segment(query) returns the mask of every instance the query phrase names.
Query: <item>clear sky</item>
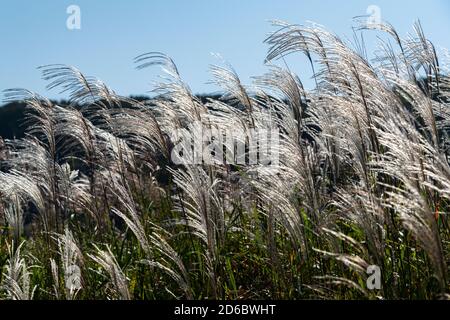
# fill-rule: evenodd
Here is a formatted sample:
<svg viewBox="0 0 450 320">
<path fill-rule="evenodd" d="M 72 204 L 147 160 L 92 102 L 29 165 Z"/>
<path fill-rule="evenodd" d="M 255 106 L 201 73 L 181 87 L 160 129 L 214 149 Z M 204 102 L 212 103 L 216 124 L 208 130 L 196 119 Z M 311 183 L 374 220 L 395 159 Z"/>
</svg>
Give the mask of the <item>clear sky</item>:
<svg viewBox="0 0 450 320">
<path fill-rule="evenodd" d="M 85 73 L 100 78 L 119 94 L 143 94 L 151 90 L 151 82 L 159 72 L 158 68 L 136 71 L 131 60 L 136 56 L 149 51 L 161 51 L 171 56 L 177 64 L 182 76 L 196 93 L 210 92 L 217 89 L 205 83 L 211 78 L 208 72 L 209 65 L 219 62 L 210 53 L 218 53 L 234 66 L 244 83 L 250 83 L 250 77 L 261 74 L 266 70 L 263 63 L 267 48 L 263 41 L 268 33 L 274 30 L 268 21 L 275 19 L 301 24 L 311 21 L 321 24 L 343 37 L 352 37 L 352 17 L 365 14 L 369 5 L 377 5 L 381 10 L 382 19 L 391 22 L 403 36 L 412 31 L 412 25 L 416 19 L 420 19 L 427 35 L 439 47 L 450 48 L 450 1 L 446 0 L 357 0 L 326 1 L 286 0 L 277 1 L 259 0 L 154 0 L 150 1 L 138 0 L 121 1 L 117 0 L 13 0 L 0 2 L 0 90 L 16 87 L 26 88 L 51 97 L 57 97 L 57 91 L 47 92 L 36 67 L 45 64 L 61 63 L 75 66 Z M 81 10 L 81 30 L 69 30 L 66 26 L 67 15 L 66 10 L 69 5 L 78 5 Z M 303 78 L 310 78 L 310 71 L 299 55 L 288 58 L 289 67 Z M 366 41 L 370 47 L 375 38 L 369 36 Z"/>
</svg>

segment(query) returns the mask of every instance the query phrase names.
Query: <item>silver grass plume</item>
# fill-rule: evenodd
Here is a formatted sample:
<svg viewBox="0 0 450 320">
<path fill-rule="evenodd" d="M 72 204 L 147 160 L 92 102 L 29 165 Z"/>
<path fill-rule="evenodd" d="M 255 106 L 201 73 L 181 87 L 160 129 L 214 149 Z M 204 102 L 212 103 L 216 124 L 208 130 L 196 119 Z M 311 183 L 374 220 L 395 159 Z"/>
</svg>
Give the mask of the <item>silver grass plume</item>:
<svg viewBox="0 0 450 320">
<path fill-rule="evenodd" d="M 6 291 L 7 298 L 13 300 L 32 300 L 37 286 L 32 287 L 31 277 L 32 273 L 29 266 L 28 266 L 25 258 L 21 252 L 24 242 L 22 242 L 18 247 L 14 249 L 14 243 L 12 246 L 8 246 L 9 254 L 9 258 L 5 267 L 4 266 L 3 280 L 0 287 L 2 290 Z"/>
<path fill-rule="evenodd" d="M 94 246 L 97 252 L 95 255 L 91 254 L 87 255 L 98 264 L 105 270 L 108 275 L 112 288 L 113 293 L 114 293 L 113 297 L 117 297 L 122 300 L 131 300 L 131 295 L 128 289 L 128 280 L 117 261 L 109 246 L 106 247 L 106 250 L 102 250 L 94 244 Z"/>
</svg>

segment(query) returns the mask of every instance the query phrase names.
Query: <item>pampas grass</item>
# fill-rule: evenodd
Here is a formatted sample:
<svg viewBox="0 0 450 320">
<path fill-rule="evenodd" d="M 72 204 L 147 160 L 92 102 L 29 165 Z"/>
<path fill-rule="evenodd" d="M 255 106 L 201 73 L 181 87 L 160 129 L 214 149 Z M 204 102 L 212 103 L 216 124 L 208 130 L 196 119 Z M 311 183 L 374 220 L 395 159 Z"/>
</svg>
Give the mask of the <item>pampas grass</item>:
<svg viewBox="0 0 450 320">
<path fill-rule="evenodd" d="M 443 64 L 434 45 L 426 37 L 420 22 L 414 25 L 414 32 L 403 39 L 391 24 L 360 25 L 357 32 L 379 32 L 380 49 L 370 61 L 362 43 L 350 44 L 317 24 L 304 26 L 274 21 L 275 30 L 265 41 L 269 47 L 266 60 L 269 72 L 255 78 L 253 85 L 244 85 L 231 65 L 211 66 L 212 81 L 223 92 L 220 98 L 203 100 L 193 94 L 171 58 L 155 51 L 138 56 L 134 62 L 141 73 L 147 68 L 162 67 L 165 76 L 154 86 L 155 98 L 143 102 L 118 95 L 104 83 L 71 66 L 55 65 L 40 67 L 49 89 L 68 94 L 69 105 L 60 105 L 25 89 L 5 90 L 7 100 L 27 103 L 26 136 L 21 140 L 0 141 L 0 262 L 2 267 L 0 298 L 11 299 L 240 299 L 244 298 L 295 299 L 432 299 L 449 297 L 450 287 L 448 273 L 450 235 L 447 215 L 450 201 L 449 131 L 450 127 L 448 62 Z M 255 130 L 278 129 L 277 163 L 262 163 L 251 146 Z M 290 54 L 304 54 L 311 67 L 315 87 L 308 91 L 297 74 L 275 62 Z M 237 134 L 222 148 L 192 154 L 188 144 L 193 137 L 196 146 L 204 146 L 223 138 L 221 132 Z M 381 288 L 373 290 L 366 285 L 370 265 L 381 269 Z M 71 286 L 71 271 L 78 270 L 77 286 Z M 199 123 L 208 135 L 198 136 Z M 234 152 L 241 146 L 244 154 Z"/>
</svg>

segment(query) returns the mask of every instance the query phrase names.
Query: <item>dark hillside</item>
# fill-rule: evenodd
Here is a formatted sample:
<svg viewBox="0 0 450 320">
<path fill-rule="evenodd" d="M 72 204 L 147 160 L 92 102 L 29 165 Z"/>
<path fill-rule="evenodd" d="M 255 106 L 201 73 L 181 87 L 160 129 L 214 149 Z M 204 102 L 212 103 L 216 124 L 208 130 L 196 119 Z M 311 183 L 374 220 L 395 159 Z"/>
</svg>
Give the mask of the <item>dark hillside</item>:
<svg viewBox="0 0 450 320">
<path fill-rule="evenodd" d="M 24 116 L 25 104 L 21 103 L 9 103 L 4 106 L 0 108 L 0 136 L 6 139 L 19 138 L 23 137 L 24 133 L 24 129 L 21 125 L 23 121 Z"/>
</svg>

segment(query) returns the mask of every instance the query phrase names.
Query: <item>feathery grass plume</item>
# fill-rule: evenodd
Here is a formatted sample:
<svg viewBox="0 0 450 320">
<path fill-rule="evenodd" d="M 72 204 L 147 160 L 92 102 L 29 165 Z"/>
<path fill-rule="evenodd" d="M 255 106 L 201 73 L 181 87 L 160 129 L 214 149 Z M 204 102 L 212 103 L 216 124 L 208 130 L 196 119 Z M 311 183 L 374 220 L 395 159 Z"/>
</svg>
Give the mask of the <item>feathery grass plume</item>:
<svg viewBox="0 0 450 320">
<path fill-rule="evenodd" d="M 82 289 L 83 281 L 81 271 L 84 263 L 83 259 L 83 255 L 76 242 L 71 231 L 66 226 L 64 234 L 55 234 L 53 237 L 57 243 L 59 256 L 61 263 L 64 280 L 64 284 L 65 288 L 64 292 L 66 300 L 74 300 Z M 57 274 L 57 269 L 55 266 L 54 262 L 50 261 L 52 265 L 52 272 Z M 59 285 L 59 281 L 55 282 L 54 286 Z M 55 274 L 53 278 L 57 278 Z"/>
<path fill-rule="evenodd" d="M 79 70 L 75 67 L 57 64 L 38 67 L 42 72 L 43 79 L 49 82 L 47 89 L 61 88 L 60 94 L 69 92 L 69 109 L 77 109 L 91 122 L 99 126 L 111 129 L 110 124 L 111 118 L 110 111 L 122 107 L 122 104 L 134 103 L 133 99 L 122 97 L 118 95 L 102 81 L 94 77 L 86 76 Z"/>
<path fill-rule="evenodd" d="M 129 145 L 133 147 L 134 151 L 139 158 L 150 163 L 154 163 L 158 154 L 162 153 L 166 159 L 169 159 L 169 148 L 167 144 L 167 139 L 164 135 L 155 115 L 156 111 L 151 110 L 149 106 L 142 105 L 134 109 L 111 111 L 111 125 L 116 136 L 125 140 Z"/>
<path fill-rule="evenodd" d="M 189 227 L 193 235 L 197 237 L 205 244 L 206 248 L 205 256 L 207 269 L 210 279 L 210 283 L 213 295 L 217 296 L 217 281 L 214 267 L 217 260 L 218 248 L 223 240 L 225 228 L 225 218 L 221 202 L 218 195 L 218 186 L 221 182 L 217 178 L 213 180 L 205 171 L 202 167 L 198 166 L 187 165 L 184 169 L 175 170 L 171 170 L 174 182 L 182 193 L 173 197 L 177 200 L 176 210 L 183 216 L 178 223 L 183 224 Z"/>
<path fill-rule="evenodd" d="M 320 129 L 316 141 L 320 143 L 324 138 L 333 140 L 322 142 L 325 150 L 329 150 L 329 154 L 357 169 L 358 174 L 369 190 L 368 196 L 374 199 L 369 202 L 373 204 L 376 198 L 372 195 L 374 172 L 368 172 L 367 162 L 373 157 L 373 151 L 380 155 L 380 144 L 378 135 L 382 135 L 387 126 L 392 124 L 391 118 L 403 116 L 409 120 L 415 118 L 404 108 L 398 107 L 406 98 L 396 96 L 398 91 L 393 93 L 389 90 L 394 82 L 396 87 L 402 89 L 400 93 L 419 98 L 409 102 L 417 107 L 430 133 L 430 141 L 437 147 L 439 139 L 433 106 L 438 104 L 432 102 L 429 94 L 424 94 L 418 86 L 398 78 L 400 73 L 386 84 L 379 80 L 376 72 L 363 57 L 349 49 L 335 36 L 315 26 L 308 28 L 283 24 L 281 29 L 270 36 L 267 41 L 271 46 L 267 59 L 270 60 L 297 51 L 305 52 L 309 58 L 312 52 L 319 57 L 322 70 L 315 74 L 316 79 L 321 79 L 319 95 L 316 99 L 316 103 L 312 103 L 309 112 L 313 117 L 312 124 L 317 124 Z M 400 46 L 405 49 L 405 57 L 414 67 L 420 65 L 425 69 L 437 71 L 437 64 L 432 47 L 424 37 L 420 27 L 418 25 L 419 42 L 411 41 L 404 46 L 394 29 L 386 29 L 396 37 Z M 433 247 L 426 250 L 431 256 L 442 284 L 446 279 L 442 271 L 442 259 L 435 260 L 441 255 L 439 239 L 432 241 Z M 425 57 L 419 58 L 420 54 L 414 51 L 419 47 L 418 43 L 426 49 Z M 379 256 L 379 240 L 373 238 L 372 243 L 378 250 L 371 250 Z M 362 229 L 371 234 L 377 223 L 372 226 L 366 226 Z M 423 164 L 419 163 L 407 168 L 418 171 Z M 346 203 L 341 207 L 346 211 L 350 203 Z M 382 70 L 383 75 L 390 75 L 388 70 Z M 368 212 L 373 211 L 369 205 L 367 207 Z M 413 62 L 414 58 L 424 63 Z M 337 108 L 329 108 L 337 103 Z M 388 166 L 387 160 L 382 165 Z M 323 119 L 331 119 L 328 123 Z M 415 136 L 415 128 L 411 135 Z M 436 231 L 428 234 L 436 235 Z M 380 131 L 376 126 L 383 127 Z M 376 211 L 380 212 L 379 204 Z M 387 109 L 387 105 L 394 106 Z M 325 147 L 331 144 L 332 148 Z M 398 132 L 394 137 L 399 137 Z"/>
<path fill-rule="evenodd" d="M 328 257 L 331 257 L 344 264 L 345 266 L 354 271 L 360 276 L 365 277 L 366 275 L 366 271 L 369 264 L 359 256 L 355 254 L 340 254 L 332 253 L 320 250 L 315 250 L 318 252 Z"/>
<path fill-rule="evenodd" d="M 130 229 L 138 240 L 141 247 L 147 257 L 152 257 L 152 252 L 149 239 L 148 238 L 138 210 L 139 210 L 138 205 L 134 200 L 132 196 L 128 186 L 122 184 L 119 179 L 115 179 L 112 186 L 113 190 L 112 191 L 116 196 L 120 204 L 120 208 L 112 207 L 112 212 L 124 220 L 126 224 Z"/>
<path fill-rule="evenodd" d="M 143 69 L 155 65 L 161 66 L 166 75 L 161 82 L 157 83 L 154 92 L 159 94 L 158 99 L 156 103 L 157 110 L 160 110 L 160 116 L 165 117 L 165 109 L 172 109 L 177 115 L 180 121 L 187 121 L 187 123 L 201 120 L 201 116 L 206 112 L 206 109 L 198 98 L 194 96 L 189 87 L 182 79 L 175 64 L 172 59 L 164 54 L 157 52 L 150 52 L 136 57 L 134 61 L 137 65 L 137 69 Z M 166 122 L 161 122 L 161 126 L 162 130 L 166 130 L 171 129 L 165 127 Z"/>
<path fill-rule="evenodd" d="M 56 130 L 58 134 L 58 140 L 63 141 L 60 151 L 63 156 L 67 156 L 77 154 L 76 152 L 82 152 L 89 164 L 94 164 L 98 155 L 99 157 L 100 151 L 96 143 L 95 135 L 96 127 L 87 119 L 83 115 L 80 111 L 70 107 L 63 108 L 56 105 L 54 113 L 56 125 Z"/>
<path fill-rule="evenodd" d="M 292 101 L 295 97 L 299 97 L 301 86 L 292 77 L 284 87 L 279 89 L 285 92 L 294 91 L 290 93 L 286 93 L 285 101 L 270 101 L 267 106 L 273 109 L 267 114 L 270 118 L 270 127 L 280 128 L 280 137 L 279 146 L 272 146 L 274 152 L 279 154 L 281 166 L 285 168 L 280 172 L 287 174 L 287 180 L 293 181 L 299 185 L 299 189 L 303 193 L 305 204 L 310 211 L 314 212 L 318 210 L 321 202 L 317 194 L 320 188 L 319 175 L 316 169 L 323 160 L 324 154 L 317 137 L 312 128 L 308 128 L 308 119 L 301 116 L 302 111 L 293 109 L 295 104 L 299 104 L 294 108 L 301 108 L 301 101 Z M 264 78 L 258 79 L 258 83 L 270 82 L 270 75 L 266 75 Z M 284 73 L 277 69 L 273 72 L 280 73 Z M 289 176 L 295 173 L 295 178 Z M 278 90 L 278 86 L 274 88 Z M 282 176 L 278 173 L 278 177 Z"/>
<path fill-rule="evenodd" d="M 238 103 L 246 112 L 248 117 L 248 121 L 254 126 L 254 122 L 252 113 L 254 106 L 253 100 L 240 80 L 240 79 L 236 72 L 230 64 L 226 64 L 226 67 L 222 67 L 214 65 L 210 67 L 213 78 L 212 84 L 214 83 L 223 89 L 225 93 L 222 97 L 222 99 L 227 100 L 232 104 Z"/>
<path fill-rule="evenodd" d="M 387 185 L 383 183 L 388 197 L 385 201 L 385 205 L 398 213 L 405 227 L 415 236 L 430 258 L 435 269 L 442 290 L 444 290 L 447 279 L 447 270 L 439 232 L 434 215 L 430 207 L 433 196 L 428 187 L 432 185 L 432 190 L 440 191 L 434 177 L 442 176 L 440 180 L 445 188 L 440 192 L 446 195 L 448 188 L 449 167 L 444 161 L 439 167 L 439 161 L 441 157 L 435 149 L 415 128 L 411 123 L 401 119 L 392 119 L 384 124 L 383 130 L 379 129 L 380 143 L 386 147 L 387 152 L 373 164 L 375 170 L 392 177 L 402 184 Z"/>
<path fill-rule="evenodd" d="M 64 163 L 63 165 L 57 167 L 58 171 L 57 172 L 59 189 L 61 194 L 60 195 L 61 208 L 64 214 L 63 218 L 67 219 L 69 214 L 88 212 L 90 215 L 95 216 L 91 209 L 93 199 L 91 192 L 91 186 L 88 178 L 77 170 L 72 170 L 68 163 Z"/>
<path fill-rule="evenodd" d="M 422 81 L 423 85 L 429 84 L 432 77 L 433 77 L 439 87 L 440 70 L 439 61 L 436 54 L 436 50 L 432 42 L 426 38 L 425 34 L 419 20 L 414 25 L 415 37 L 411 36 L 406 43 L 406 55 L 411 62 L 415 70 L 419 71 L 422 68 L 425 76 Z M 426 91 L 431 95 L 431 87 L 425 86 Z"/>
<path fill-rule="evenodd" d="M 163 151 L 168 158 L 169 155 L 166 139 L 164 135 L 168 137 L 170 142 L 174 145 L 186 140 L 186 134 L 195 134 L 190 126 L 195 123 L 202 123 L 203 119 L 206 115 L 208 110 L 198 98 L 192 93 L 190 88 L 182 79 L 175 64 L 172 59 L 164 54 L 157 52 L 151 52 L 139 56 L 134 59 L 138 69 L 142 69 L 155 65 L 161 66 L 166 75 L 163 80 L 155 84 L 154 92 L 159 94 L 154 102 L 154 107 L 155 117 L 158 124 L 156 135 L 152 133 L 151 141 L 157 141 L 159 145 L 164 145 Z"/>
<path fill-rule="evenodd" d="M 102 154 L 102 158 L 97 161 L 97 165 L 105 169 L 125 174 L 129 171 L 133 172 L 137 171 L 136 164 L 135 154 L 126 141 L 104 130 L 95 127 L 95 139 L 100 153 Z"/>
<path fill-rule="evenodd" d="M 391 192 L 387 192 L 388 197 L 386 205 L 398 214 L 405 228 L 411 232 L 425 251 L 429 257 L 436 273 L 436 277 L 439 283 L 440 290 L 445 291 L 445 284 L 447 280 L 447 274 L 446 265 L 442 249 L 442 245 L 436 226 L 436 222 L 433 218 L 434 214 L 427 204 L 424 198 L 412 184 L 406 186 L 405 190 L 394 190 Z"/>
<path fill-rule="evenodd" d="M 406 45 L 394 26 L 387 22 L 383 21 L 379 23 L 367 23 L 367 20 L 363 21 L 356 19 L 359 25 L 357 30 L 376 30 L 384 32 L 391 36 L 401 52 L 396 52 L 390 43 L 381 40 L 380 47 L 382 48 L 381 53 L 376 53 L 376 62 L 380 63 L 380 69 L 385 69 L 393 71 L 400 76 L 405 76 L 410 80 L 417 83 L 417 77 L 414 68 L 406 55 Z"/>
<path fill-rule="evenodd" d="M 94 246 L 97 252 L 96 255 L 88 254 L 88 256 L 103 268 L 107 273 L 112 287 L 113 297 L 116 297 L 122 300 L 131 300 L 131 296 L 128 287 L 128 280 L 118 263 L 116 259 L 109 246 L 107 246 L 106 250 L 102 250 L 94 244 Z"/>
<path fill-rule="evenodd" d="M 84 178 L 76 179 L 78 175 L 77 171 L 71 172 L 68 163 L 61 165 L 55 161 L 49 151 L 43 143 L 32 136 L 29 136 L 24 139 L 9 142 L 10 149 L 9 153 L 10 157 L 4 162 L 8 165 L 10 172 L 15 171 L 28 178 L 34 182 L 44 198 L 49 200 L 44 202 L 45 210 L 41 212 L 48 227 L 57 229 L 63 225 L 67 214 L 70 209 L 68 206 L 69 196 L 72 203 L 78 205 L 72 209 L 86 209 L 90 201 L 89 190 L 88 191 L 89 184 Z"/>
<path fill-rule="evenodd" d="M 149 237 L 155 250 L 161 255 L 158 259 L 145 259 L 141 261 L 143 263 L 161 270 L 170 276 L 181 288 L 187 299 L 193 299 L 193 294 L 190 282 L 188 270 L 186 268 L 181 257 L 166 240 L 164 236 L 168 237 L 172 236 L 160 227 L 153 225 L 152 232 Z"/>
<path fill-rule="evenodd" d="M 257 172 L 258 178 L 251 182 L 256 190 L 257 196 L 260 201 L 260 206 L 259 210 L 268 214 L 272 213 L 275 219 L 281 223 L 286 228 L 294 243 L 301 251 L 306 250 L 303 239 L 303 224 L 301 215 L 296 206 L 293 197 L 293 189 L 297 187 L 290 182 L 295 180 L 298 176 L 286 168 L 276 168 L 277 171 L 266 168 L 259 168 Z"/>
<path fill-rule="evenodd" d="M 46 145 L 36 138 L 32 136 L 29 136 L 24 139 L 16 141 L 12 141 L 10 144 L 10 157 L 6 162 L 10 168 L 10 171 L 15 170 L 24 176 L 33 180 L 40 189 L 45 198 L 52 199 L 53 203 L 53 208 L 47 207 L 48 210 L 57 211 L 58 199 L 57 180 L 56 171 L 58 166 L 48 149 Z"/>
<path fill-rule="evenodd" d="M 189 281 L 189 275 L 180 256 L 165 239 L 168 233 L 163 231 L 163 229 L 151 223 L 151 232 L 146 231 L 142 215 L 139 208 L 133 198 L 128 187 L 121 184 L 119 180 L 115 180 L 113 187 L 113 191 L 119 200 L 120 206 L 124 209 L 112 208 L 112 212 L 121 218 L 131 230 L 138 241 L 144 253 L 145 258 L 141 262 L 161 270 L 170 276 L 174 280 L 175 280 L 188 299 L 192 299 L 192 290 Z M 154 254 L 158 253 L 159 257 Z"/>
<path fill-rule="evenodd" d="M 10 246 L 8 244 L 9 258 L 4 269 L 3 279 L 0 288 L 5 291 L 8 299 L 15 300 L 32 300 L 37 286 L 32 287 L 31 277 L 32 273 L 31 268 L 28 266 L 25 258 L 21 252 L 25 242 L 22 242 L 16 249 L 14 245 Z"/>
<path fill-rule="evenodd" d="M 329 285 L 338 286 L 340 287 L 343 286 L 347 287 L 349 289 L 354 289 L 361 293 L 362 295 L 367 297 L 368 293 L 366 289 L 357 283 L 346 278 L 334 276 L 316 276 L 315 279 L 319 281 L 324 282 Z M 338 294 L 336 291 L 331 290 L 324 298 L 335 296 Z M 314 286 L 310 286 L 314 289 L 317 288 Z"/>
<path fill-rule="evenodd" d="M 42 78 L 50 83 L 46 86 L 49 90 L 60 87 L 60 94 L 65 93 L 69 93 L 70 101 L 72 106 L 89 106 L 95 104 L 106 109 L 106 106 L 102 100 L 107 101 L 111 105 L 118 103 L 118 98 L 114 92 L 101 81 L 93 77 L 85 76 L 81 71 L 74 67 L 60 64 L 55 64 L 38 67 L 42 72 Z"/>
<path fill-rule="evenodd" d="M 282 108 L 293 114 L 289 117 L 283 117 L 282 120 L 293 119 L 297 124 L 297 132 L 301 133 L 304 120 L 304 114 L 308 101 L 307 94 L 299 77 L 291 72 L 274 65 L 270 65 L 270 72 L 260 77 L 256 77 L 255 84 L 263 90 L 267 89 L 271 93 L 276 94 L 279 101 L 286 101 L 290 108 Z M 282 128 L 293 134 L 292 129 L 288 130 L 289 126 L 283 126 L 283 122 L 279 121 Z"/>
<path fill-rule="evenodd" d="M 26 103 L 25 123 L 27 126 L 26 133 L 26 137 L 20 141 L 13 141 L 9 143 L 11 151 L 10 156 L 6 162 L 11 166 L 25 175 L 30 175 L 36 180 L 44 195 L 51 199 L 52 205 L 49 204 L 46 208 L 43 219 L 47 229 L 55 227 L 58 228 L 60 211 L 58 209 L 58 202 L 59 192 L 56 179 L 56 170 L 58 157 L 57 136 L 57 131 L 54 112 L 55 107 L 51 101 L 37 94 L 27 90 L 21 89 L 5 90 L 5 96 L 10 100 L 20 100 Z"/>
<path fill-rule="evenodd" d="M 313 248 L 314 251 L 320 254 L 327 259 L 333 259 L 341 263 L 343 267 L 347 268 L 350 272 L 345 274 L 344 269 L 339 270 L 343 275 L 339 278 L 345 281 L 330 282 L 326 280 L 335 279 L 335 276 L 329 275 L 315 278 L 318 280 L 325 280 L 324 285 L 328 284 L 348 286 L 350 284 L 357 289 L 366 297 L 370 296 L 369 292 L 360 284 L 367 281 L 367 268 L 371 265 L 370 261 L 371 257 L 366 247 L 352 237 L 341 232 L 335 231 L 325 228 L 323 228 L 324 234 L 328 239 L 327 244 L 328 242 L 333 252 Z M 381 260 L 375 260 L 379 262 Z"/>
<path fill-rule="evenodd" d="M 5 90 L 4 93 L 7 101 L 20 101 L 25 103 L 27 109 L 25 114 L 24 123 L 27 133 L 35 137 L 48 147 L 48 151 L 52 155 L 52 159 L 55 159 L 57 147 L 56 148 L 55 123 L 53 113 L 53 103 L 46 98 L 41 96 L 38 94 L 28 90 L 16 88 L 14 89 Z"/>
<path fill-rule="evenodd" d="M 51 258 L 50 259 L 50 264 L 51 272 L 53 280 L 53 289 L 56 299 L 61 299 L 60 287 L 59 270 L 58 265 L 55 259 Z"/>
<path fill-rule="evenodd" d="M 320 71 L 315 74 L 315 77 L 320 80 L 318 89 L 320 94 L 323 92 L 336 95 L 340 93 L 347 97 L 351 101 L 355 101 L 355 107 L 361 108 L 364 117 L 369 126 L 363 128 L 369 135 L 372 150 L 377 150 L 377 144 L 376 137 L 372 127 L 372 119 L 373 115 L 378 113 L 381 106 L 371 97 L 377 97 L 380 91 L 385 90 L 385 86 L 380 82 L 372 66 L 361 56 L 350 48 L 341 40 L 335 35 L 325 30 L 321 27 L 314 25 L 310 27 L 292 26 L 284 27 L 270 36 L 267 41 L 271 46 L 266 60 L 276 59 L 286 54 L 298 51 L 305 51 L 307 47 L 308 54 L 313 54 L 318 56 L 317 60 L 321 67 Z"/>
<path fill-rule="evenodd" d="M 24 221 L 23 210 L 19 199 L 16 195 L 16 197 L 12 198 L 9 206 L 5 208 L 5 216 L 7 224 L 13 239 L 13 243 L 20 243 L 20 239 L 23 233 L 24 225 Z"/>
<path fill-rule="evenodd" d="M 3 201 L 10 199 L 14 197 L 19 197 L 22 203 L 26 203 L 27 201 L 31 201 L 41 213 L 45 212 L 46 207 L 44 199 L 40 189 L 36 183 L 33 179 L 16 170 L 11 170 L 9 173 L 0 172 L 0 196 Z"/>
<path fill-rule="evenodd" d="M 337 190 L 336 197 L 334 204 L 338 210 L 339 217 L 346 220 L 350 224 L 355 224 L 363 231 L 366 238 L 366 250 L 360 250 L 368 261 L 372 258 L 375 265 L 382 266 L 385 252 L 386 231 L 384 228 L 389 222 L 386 212 L 383 210 L 382 201 L 369 190 L 365 190 L 364 186 L 357 185 L 347 190 L 343 189 Z"/>
<path fill-rule="evenodd" d="M 416 120 L 417 126 L 419 129 L 425 131 L 426 135 L 425 135 L 434 146 L 437 147 L 440 140 L 436 119 L 434 112 L 433 104 L 437 105 L 415 84 L 397 77 L 393 79 L 390 79 L 394 84 L 398 94 L 402 97 L 403 101 L 407 102 L 413 109 L 413 115 Z M 423 127 L 419 118 L 423 121 Z"/>
<path fill-rule="evenodd" d="M 0 136 L 0 162 L 5 160 L 7 157 L 8 156 L 4 139 Z"/>
<path fill-rule="evenodd" d="M 258 167 L 254 169 L 255 175 L 252 182 L 256 187 L 258 196 L 261 201 L 260 208 L 263 212 L 269 210 L 275 212 L 274 217 L 283 224 L 296 245 L 300 250 L 303 259 L 308 256 L 308 245 L 305 238 L 305 224 L 312 222 L 314 227 L 313 234 L 317 235 L 320 230 L 320 226 L 325 220 L 319 221 L 326 217 L 318 214 L 321 207 L 327 202 L 327 198 L 319 198 L 319 193 L 325 177 L 317 169 L 324 158 L 324 154 L 320 149 L 320 144 L 316 143 L 317 138 L 313 132 L 312 127 L 308 128 L 308 111 L 311 97 L 307 97 L 300 80 L 290 72 L 277 67 L 272 67 L 270 73 L 256 79 L 256 84 L 279 95 L 278 99 L 270 98 L 265 99 L 271 119 L 270 125 L 280 129 L 279 145 L 274 151 L 279 154 L 280 167 L 270 168 Z M 306 209 L 307 215 L 303 217 L 302 208 Z M 312 220 L 306 222 L 304 218 Z"/>
</svg>

